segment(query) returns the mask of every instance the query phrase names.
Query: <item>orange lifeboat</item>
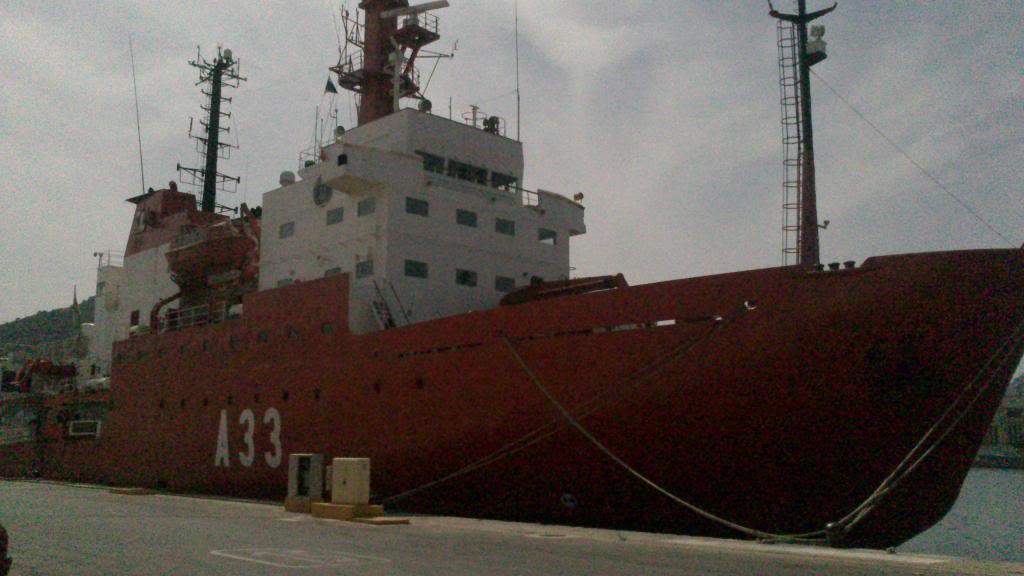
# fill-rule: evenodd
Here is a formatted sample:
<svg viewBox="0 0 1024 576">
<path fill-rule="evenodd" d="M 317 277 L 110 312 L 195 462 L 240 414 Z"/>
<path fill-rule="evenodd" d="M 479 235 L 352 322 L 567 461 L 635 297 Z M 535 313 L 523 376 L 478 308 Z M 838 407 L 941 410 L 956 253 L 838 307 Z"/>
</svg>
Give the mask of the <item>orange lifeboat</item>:
<svg viewBox="0 0 1024 576">
<path fill-rule="evenodd" d="M 209 287 L 239 278 L 247 266 L 249 257 L 256 247 L 256 241 L 238 230 L 229 222 L 225 221 L 206 228 L 199 228 L 184 234 L 175 239 L 166 255 L 173 278 L 181 288 Z"/>
</svg>

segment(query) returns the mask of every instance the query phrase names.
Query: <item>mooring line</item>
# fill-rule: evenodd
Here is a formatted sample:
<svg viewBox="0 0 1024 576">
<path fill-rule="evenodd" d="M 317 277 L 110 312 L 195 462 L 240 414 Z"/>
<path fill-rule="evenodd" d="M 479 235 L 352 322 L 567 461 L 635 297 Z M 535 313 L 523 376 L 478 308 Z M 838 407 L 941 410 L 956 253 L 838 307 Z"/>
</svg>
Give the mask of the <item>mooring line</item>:
<svg viewBox="0 0 1024 576">
<path fill-rule="evenodd" d="M 847 532 L 866 517 L 874 508 L 878 501 L 900 485 L 907 476 L 920 466 L 958 425 L 992 384 L 1008 360 L 1012 358 L 1017 340 L 1024 335 L 1024 320 L 1022 320 L 989 358 L 982 367 L 932 426 L 890 474 L 886 477 L 875 491 L 843 518 L 833 523 L 834 527 Z M 929 437 L 941 426 L 943 422 L 975 386 L 999 356 L 1003 357 L 985 380 L 985 384 L 979 388 L 975 394 L 938 438 L 919 456 L 916 455 L 925 445 Z"/>
<path fill-rule="evenodd" d="M 713 322 L 711 329 L 692 341 L 681 343 L 640 369 L 624 378 L 608 385 L 595 396 L 576 407 L 577 412 L 582 409 L 578 418 L 585 418 L 600 408 L 599 402 L 606 399 L 610 392 L 621 392 L 624 386 L 635 386 L 654 376 L 685 355 L 712 336 L 723 324 L 752 309 L 749 304 L 739 308 L 734 316 L 727 319 L 720 316 L 709 316 L 708 320 Z M 382 502 L 391 502 L 405 498 L 484 467 L 494 462 L 519 452 L 547 438 L 570 425 L 560 417 L 556 417 L 547 423 L 507 444 L 487 455 L 442 477 L 424 484 L 383 499 Z"/>
<path fill-rule="evenodd" d="M 765 532 L 740 525 L 718 516 L 682 499 L 648 478 L 624 461 L 594 436 L 565 408 L 543 384 L 525 362 L 509 340 L 503 337 L 502 339 L 511 354 L 533 383 L 570 424 L 575 428 L 589 441 L 613 461 L 636 478 L 658 492 L 704 518 L 720 524 L 750 536 L 762 538 L 796 541 L 812 540 L 813 536 L 825 534 L 821 530 L 804 534 L 782 535 Z"/>
</svg>

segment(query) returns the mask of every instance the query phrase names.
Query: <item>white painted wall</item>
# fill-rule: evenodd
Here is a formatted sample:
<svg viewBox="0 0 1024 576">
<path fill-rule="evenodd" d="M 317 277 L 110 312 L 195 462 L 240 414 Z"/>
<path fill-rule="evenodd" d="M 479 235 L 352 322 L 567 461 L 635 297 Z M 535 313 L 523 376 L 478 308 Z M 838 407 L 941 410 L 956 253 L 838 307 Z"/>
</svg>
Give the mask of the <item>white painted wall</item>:
<svg viewBox="0 0 1024 576">
<path fill-rule="evenodd" d="M 398 323 L 405 323 L 395 296 L 414 322 L 495 307 L 504 294 L 495 288 L 495 276 L 514 277 L 517 287 L 526 285 L 534 275 L 550 280 L 569 278 L 569 237 L 585 232 L 582 206 L 552 192 L 539 192 L 539 205 L 524 206 L 522 192 L 499 189 L 424 170 L 418 150 L 522 178 L 523 160 L 521 143 L 459 123 L 409 109 L 345 133 L 337 142 L 325 148 L 323 162 L 300 171 L 301 180 L 264 194 L 259 290 L 273 289 L 282 283 L 316 279 L 331 269 L 353 274 L 349 324 L 357 334 L 380 328 L 371 306 L 380 288 Z M 406 259 L 428 264 L 428 278 L 408 277 L 405 273 Z M 427 217 L 406 212 L 406 203 L 409 197 L 427 201 L 429 208 Z M 456 284 L 456 268 L 477 272 L 476 287 Z M 371 277 L 356 278 L 356 262 L 372 257 L 375 271 Z M 469 210 L 477 214 L 477 227 L 456 224 L 457 209 Z M 318 181 L 334 190 L 322 205 L 315 203 L 313 189 Z M 515 222 L 515 236 L 497 233 L 495 226 L 497 217 Z M 539 242 L 538 232 L 542 227 L 558 234 L 554 246 Z M 374 214 L 358 217 L 358 202 L 374 198 Z M 340 207 L 345 211 L 342 223 L 327 225 L 327 212 Z M 281 238 L 281 226 L 292 223 L 294 234 Z"/>
</svg>

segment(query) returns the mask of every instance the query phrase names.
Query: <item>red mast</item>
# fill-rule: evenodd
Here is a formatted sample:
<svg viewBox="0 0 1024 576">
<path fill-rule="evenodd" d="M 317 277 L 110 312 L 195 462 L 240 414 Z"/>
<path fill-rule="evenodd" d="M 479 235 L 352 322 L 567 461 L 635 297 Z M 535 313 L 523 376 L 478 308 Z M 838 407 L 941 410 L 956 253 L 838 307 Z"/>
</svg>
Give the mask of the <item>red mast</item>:
<svg viewBox="0 0 1024 576">
<path fill-rule="evenodd" d="M 359 126 L 397 112 L 400 99 L 404 97 L 423 98 L 419 91 L 419 79 L 415 61 L 422 47 L 439 39 L 437 19 L 426 10 L 448 6 L 448 1 L 431 2 L 410 7 L 408 0 L 363 0 L 358 7 L 364 11 L 363 23 L 346 21 L 346 45 L 341 61 L 330 69 L 337 75 L 340 86 L 361 95 L 358 117 Z M 354 55 L 347 54 L 348 44 L 362 50 Z"/>
<path fill-rule="evenodd" d="M 383 18 L 380 13 L 395 8 L 408 7 L 408 0 L 366 0 L 359 5 L 365 12 L 364 57 L 364 64 L 366 72 L 366 81 L 359 111 L 358 120 L 360 125 L 367 123 L 395 112 L 392 90 L 392 74 L 385 70 L 389 63 L 389 56 L 394 52 L 390 40 L 397 30 L 397 17 Z"/>
</svg>

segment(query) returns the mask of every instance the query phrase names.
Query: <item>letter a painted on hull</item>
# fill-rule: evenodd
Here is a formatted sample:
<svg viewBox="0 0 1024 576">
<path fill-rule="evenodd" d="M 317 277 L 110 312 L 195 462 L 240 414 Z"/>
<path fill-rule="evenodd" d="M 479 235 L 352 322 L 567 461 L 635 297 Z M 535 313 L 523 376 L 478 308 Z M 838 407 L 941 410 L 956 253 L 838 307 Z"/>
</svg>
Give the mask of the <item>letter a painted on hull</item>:
<svg viewBox="0 0 1024 576">
<path fill-rule="evenodd" d="M 230 467 L 230 462 L 228 436 L 227 414 L 225 409 L 221 411 L 215 458 L 215 467 Z"/>
</svg>

